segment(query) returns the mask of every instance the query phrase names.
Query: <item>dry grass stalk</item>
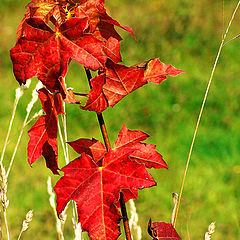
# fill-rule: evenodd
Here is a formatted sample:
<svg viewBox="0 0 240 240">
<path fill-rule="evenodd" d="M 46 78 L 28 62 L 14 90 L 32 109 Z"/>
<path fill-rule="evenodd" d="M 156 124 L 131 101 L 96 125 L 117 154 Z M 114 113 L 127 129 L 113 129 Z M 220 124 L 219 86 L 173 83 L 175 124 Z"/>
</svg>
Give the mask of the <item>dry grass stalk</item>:
<svg viewBox="0 0 240 240">
<path fill-rule="evenodd" d="M 202 103 L 199 114 L 197 120 L 192 140 L 188 155 L 183 177 L 180 191 L 179 198 L 175 215 L 173 221 L 173 225 L 175 228 L 176 224 L 177 218 L 180 205 L 182 197 L 183 191 L 184 186 L 191 158 L 194 145 L 198 130 L 202 116 L 203 112 L 207 99 L 210 88 L 215 72 L 218 63 L 224 44 L 226 38 L 233 21 L 240 5 L 240 0 L 239 0 L 234 10 L 232 15 L 225 32 L 222 38 L 222 40 L 217 53 L 211 73 L 207 86 Z"/>
<path fill-rule="evenodd" d="M 21 238 L 23 232 L 27 230 L 29 226 L 29 224 L 32 220 L 33 216 L 33 210 L 30 210 L 26 215 L 26 219 L 24 220 L 22 224 L 22 228 L 20 233 L 18 237 L 18 240 Z"/>
<path fill-rule="evenodd" d="M 142 232 L 141 228 L 138 223 L 138 215 L 136 209 L 136 207 L 132 198 L 130 201 L 129 199 L 130 208 L 130 212 L 131 216 L 129 222 L 130 230 L 134 230 L 136 233 L 136 240 L 141 240 L 142 238 Z"/>
<path fill-rule="evenodd" d="M 6 227 L 7 236 L 8 240 L 10 240 L 10 236 L 9 231 L 7 219 L 7 213 L 6 211 L 9 205 L 9 200 L 7 200 L 7 190 L 8 186 L 7 179 L 7 175 L 4 167 L 1 162 L 0 165 L 0 173 L 1 187 L 0 191 L 1 189 L 0 195 L 1 193 L 1 200 L 3 209 L 5 225 Z"/>
<path fill-rule="evenodd" d="M 74 218 L 72 219 L 74 230 L 75 236 L 74 240 L 83 240 L 82 237 L 82 233 L 81 224 L 80 223 L 76 224 L 75 223 L 75 219 Z"/>
<path fill-rule="evenodd" d="M 211 240 L 211 237 L 212 235 L 215 231 L 215 222 L 213 222 L 209 225 L 208 230 L 209 231 L 205 233 L 205 240 Z"/>
<path fill-rule="evenodd" d="M 60 219 L 58 218 L 56 210 L 55 198 L 55 194 L 54 194 L 51 181 L 51 177 L 49 176 L 47 183 L 47 187 L 48 191 L 50 197 L 49 198 L 50 205 L 52 208 L 53 209 L 56 220 L 56 229 L 58 234 L 59 240 L 64 240 L 63 230 L 65 223 L 65 222 L 67 218 L 67 213 L 66 215 L 67 206 L 60 216 Z"/>
<path fill-rule="evenodd" d="M 42 87 L 42 83 L 40 82 L 38 82 L 35 88 L 32 93 L 32 98 L 27 107 L 26 111 L 27 113 L 24 120 L 19 136 L 13 153 L 9 166 L 7 173 L 7 177 L 9 175 L 13 162 L 15 158 L 16 153 L 20 142 L 21 138 L 29 116 L 32 109 L 34 105 L 38 99 L 38 95 L 37 90 L 38 90 Z"/>
<path fill-rule="evenodd" d="M 1 158 L 1 162 L 3 162 L 3 157 L 4 159 L 5 152 L 8 142 L 10 134 L 12 128 L 13 120 L 14 120 L 17 106 L 20 99 L 24 93 L 24 90 L 28 89 L 30 86 L 31 82 L 30 78 L 29 81 L 28 79 L 25 86 L 22 86 L 16 89 L 15 95 L 15 99 L 12 113 L 11 119 L 10 121 L 8 130 L 4 145 L 2 152 Z"/>
</svg>

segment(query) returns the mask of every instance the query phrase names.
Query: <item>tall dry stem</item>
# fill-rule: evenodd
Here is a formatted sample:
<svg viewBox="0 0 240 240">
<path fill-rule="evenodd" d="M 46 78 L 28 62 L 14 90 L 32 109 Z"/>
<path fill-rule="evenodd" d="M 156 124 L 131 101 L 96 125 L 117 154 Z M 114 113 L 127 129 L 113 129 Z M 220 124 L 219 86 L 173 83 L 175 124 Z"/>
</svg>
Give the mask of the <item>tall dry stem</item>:
<svg viewBox="0 0 240 240">
<path fill-rule="evenodd" d="M 16 111 L 18 104 L 18 103 L 20 99 L 24 93 L 24 90 L 28 89 L 30 87 L 31 81 L 32 80 L 28 79 L 25 86 L 22 86 L 16 89 L 15 94 L 15 99 L 12 114 L 6 138 L 5 137 L 5 141 L 1 156 L 1 164 L 3 161 L 6 149 L 9 139 L 9 137 L 11 132 L 12 126 L 15 116 Z"/>
<path fill-rule="evenodd" d="M 62 213 L 61 216 L 61 221 L 58 217 L 56 210 L 55 198 L 55 194 L 54 194 L 51 181 L 51 177 L 49 176 L 47 183 L 47 189 L 49 194 L 49 198 L 50 206 L 52 207 L 56 221 L 56 228 L 58 235 L 58 239 L 60 240 L 64 240 L 63 228 L 67 217 L 66 212 L 67 207 Z"/>
<path fill-rule="evenodd" d="M 175 228 L 179 209 L 182 197 L 183 191 L 184 186 L 188 169 L 192 153 L 193 148 L 198 130 L 200 122 L 203 112 L 206 102 L 210 88 L 213 78 L 219 59 L 222 49 L 224 45 L 224 42 L 228 33 L 240 4 L 240 0 L 239 0 L 234 10 L 230 20 L 228 24 L 228 26 L 223 37 L 220 45 L 218 51 L 212 70 L 207 86 L 199 114 L 198 117 L 196 125 L 191 144 L 185 169 L 184 173 L 181 187 L 180 191 L 178 204 L 177 206 L 176 213 L 173 220 L 173 225 Z"/>
<path fill-rule="evenodd" d="M 10 240 L 10 236 L 9 231 L 7 217 L 7 209 L 9 205 L 9 200 L 7 198 L 7 187 L 8 189 L 7 175 L 4 167 L 1 162 L 0 165 L 0 170 L 1 188 L 1 199 L 3 210 L 5 224 L 7 235 L 7 239 Z"/>
<path fill-rule="evenodd" d="M 37 90 L 41 88 L 42 87 L 42 83 L 40 82 L 38 82 L 35 88 L 32 93 L 32 98 L 27 107 L 26 112 L 27 112 L 21 129 L 17 142 L 15 146 L 14 152 L 13 152 L 11 160 L 8 168 L 7 175 L 8 176 L 10 172 L 13 162 L 15 158 L 16 153 L 20 142 L 21 138 L 29 116 L 32 109 L 38 98 L 38 95 Z"/>
</svg>

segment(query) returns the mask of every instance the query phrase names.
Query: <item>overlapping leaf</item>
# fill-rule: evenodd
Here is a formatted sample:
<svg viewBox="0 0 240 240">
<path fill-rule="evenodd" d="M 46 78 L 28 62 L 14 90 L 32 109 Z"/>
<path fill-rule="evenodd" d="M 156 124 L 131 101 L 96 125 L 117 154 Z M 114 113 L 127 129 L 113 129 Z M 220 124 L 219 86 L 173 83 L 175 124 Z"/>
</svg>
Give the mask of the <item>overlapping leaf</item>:
<svg viewBox="0 0 240 240">
<path fill-rule="evenodd" d="M 35 161 L 39 159 L 41 155 L 45 157 L 47 166 L 54 174 L 58 174 L 58 160 L 57 137 L 57 114 L 64 114 L 61 100 L 59 95 L 52 96 L 44 87 L 38 91 L 41 102 L 46 115 L 40 116 L 36 123 L 32 127 L 28 132 L 30 139 L 28 146 L 28 161 L 31 166 Z"/>
<path fill-rule="evenodd" d="M 180 236 L 178 234 L 171 223 L 160 222 L 156 222 L 152 223 L 151 218 L 148 225 L 148 232 L 151 237 L 153 237 L 153 240 L 181 240 Z"/>
<path fill-rule="evenodd" d="M 11 51 L 11 55 L 15 77 L 21 83 L 25 83 L 26 79 L 37 76 L 49 90 L 53 91 L 55 90 L 60 91 L 60 88 L 58 79 L 61 75 L 63 77 L 66 75 L 69 62 L 71 58 L 72 58 L 84 65 L 84 66 L 93 70 L 97 70 L 103 66 L 107 58 L 102 49 L 103 43 L 92 35 L 83 33 L 87 26 L 87 18 L 72 18 L 68 20 L 58 28 L 53 31 L 49 26 L 44 23 L 42 19 L 36 18 L 31 18 L 26 20 L 23 26 L 24 37 L 19 39 L 15 47 Z"/>
<path fill-rule="evenodd" d="M 59 180 L 54 188 L 57 195 L 57 211 L 59 215 L 64 209 L 68 201 L 72 200 L 76 201 L 79 220 L 83 230 L 88 232 L 91 239 L 106 240 L 113 240 L 117 239 L 120 233 L 119 230 L 120 214 L 114 203 L 118 201 L 119 197 L 119 191 L 122 189 L 141 189 L 145 187 L 150 187 L 156 185 L 152 177 L 146 170 L 144 166 L 134 161 L 129 160 L 129 156 L 134 150 L 126 148 L 121 148 L 116 150 L 110 150 L 104 157 L 101 168 L 98 166 L 90 156 L 83 153 L 82 156 L 76 159 L 62 169 L 64 176 Z"/>
<path fill-rule="evenodd" d="M 143 63 L 129 67 L 109 61 L 107 63 L 105 72 L 98 76 L 92 79 L 92 83 L 93 87 L 89 94 L 89 98 L 85 106 L 81 109 L 93 111 L 100 113 L 106 109 L 109 106 L 113 107 L 113 106 L 130 93 L 141 87 L 149 82 L 159 84 L 169 76 L 175 76 L 185 71 L 177 69 L 171 65 L 167 65 L 159 61 L 159 59 L 154 59 Z"/>
<path fill-rule="evenodd" d="M 102 41 L 107 40 L 111 37 L 113 37 L 118 40 L 122 40 L 121 36 L 117 33 L 113 26 L 116 26 L 122 28 L 127 31 L 134 36 L 132 31 L 131 28 L 120 25 L 117 21 L 112 18 L 106 13 L 106 9 L 104 7 L 104 1 L 97 1 L 89 0 L 87 1 L 81 1 L 81 4 L 77 5 L 76 9 L 75 10 L 75 16 L 82 16 L 83 14 L 88 16 L 89 24 L 89 32 L 94 34 L 94 36 L 99 37 L 97 38 L 104 40 Z"/>
</svg>

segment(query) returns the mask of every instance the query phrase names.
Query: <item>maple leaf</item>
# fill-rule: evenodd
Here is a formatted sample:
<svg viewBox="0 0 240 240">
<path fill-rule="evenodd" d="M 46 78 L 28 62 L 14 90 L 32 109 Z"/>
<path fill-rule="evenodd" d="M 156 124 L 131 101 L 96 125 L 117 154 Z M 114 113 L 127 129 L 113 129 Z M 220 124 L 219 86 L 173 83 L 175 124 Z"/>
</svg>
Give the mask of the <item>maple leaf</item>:
<svg viewBox="0 0 240 240">
<path fill-rule="evenodd" d="M 114 145 L 113 150 L 116 151 L 119 149 L 132 149 L 132 153 L 128 156 L 131 161 L 135 161 L 140 164 L 144 164 L 145 167 L 150 168 L 162 169 L 160 168 L 168 169 L 167 165 L 160 154 L 155 150 L 156 146 L 152 144 L 141 143 L 149 137 L 149 135 L 141 131 L 132 131 L 128 129 L 124 124 L 122 128 L 119 133 Z M 95 139 L 89 140 L 91 139 L 80 139 L 68 143 L 76 152 L 80 154 L 84 153 L 90 155 L 98 166 L 101 166 L 103 157 L 107 154 L 107 150 L 103 144 Z M 123 189 L 124 198 L 125 202 L 133 198 L 136 199 L 138 198 L 138 191 L 135 189 Z M 119 206 L 119 203 L 116 204 Z"/>
<path fill-rule="evenodd" d="M 148 226 L 148 232 L 151 237 L 153 237 L 153 240 L 181 240 L 180 236 L 178 234 L 171 223 L 160 222 L 156 222 L 152 223 L 151 218 L 150 218 Z"/>
<path fill-rule="evenodd" d="M 108 105 L 112 107 L 130 93 L 141 87 L 149 82 L 152 82 L 156 84 L 159 84 L 169 76 L 175 76 L 179 74 L 184 72 L 184 71 L 177 69 L 171 65 L 167 65 L 159 61 L 159 59 L 154 59 L 146 62 L 129 67 L 119 64 L 113 63 L 115 62 L 109 60 L 107 61 L 105 71 L 98 76 L 93 79 L 92 88 L 89 94 L 89 98 L 86 105 L 81 108 L 87 110 L 94 111 L 100 113 L 106 109 Z M 94 83 L 98 81 L 100 83 Z"/>
<path fill-rule="evenodd" d="M 59 180 L 54 188 L 57 195 L 57 213 L 60 214 L 64 209 L 69 201 L 72 200 L 76 201 L 79 220 L 81 224 L 83 231 L 87 231 L 91 239 L 106 240 L 113 240 L 117 239 L 120 233 L 118 224 L 119 224 L 121 216 L 114 203 L 118 201 L 119 197 L 119 191 L 122 189 L 141 189 L 145 187 L 150 187 L 156 184 L 151 175 L 146 170 L 144 166 L 128 159 L 133 150 L 125 148 L 114 150 L 110 150 L 104 157 L 102 167 L 99 167 L 89 155 L 82 153 L 82 156 L 69 163 L 69 164 L 60 170 L 64 172 L 64 176 Z"/>
<path fill-rule="evenodd" d="M 31 165 L 43 155 L 46 161 L 47 166 L 54 174 L 58 174 L 58 160 L 57 137 L 57 126 L 58 122 L 57 114 L 65 114 L 62 107 L 62 103 L 59 95 L 52 96 L 44 87 L 38 91 L 41 102 L 46 115 L 40 116 L 36 123 L 32 127 L 28 132 L 30 139 L 28 145 L 28 161 L 30 165 Z"/>
<path fill-rule="evenodd" d="M 69 62 L 71 58 L 72 58 L 85 66 L 93 70 L 97 70 L 103 66 L 107 58 L 102 49 L 102 42 L 98 40 L 92 35 L 83 33 L 87 26 L 87 18 L 71 18 L 53 31 L 42 19 L 36 18 L 29 18 L 23 24 L 23 37 L 18 40 L 16 46 L 11 49 L 11 56 L 13 63 L 13 68 L 16 79 L 21 83 L 25 84 L 26 80 L 32 77 L 37 76 L 50 91 L 61 91 L 60 84 L 58 80 L 60 76 L 64 77 L 66 75 Z"/>
</svg>

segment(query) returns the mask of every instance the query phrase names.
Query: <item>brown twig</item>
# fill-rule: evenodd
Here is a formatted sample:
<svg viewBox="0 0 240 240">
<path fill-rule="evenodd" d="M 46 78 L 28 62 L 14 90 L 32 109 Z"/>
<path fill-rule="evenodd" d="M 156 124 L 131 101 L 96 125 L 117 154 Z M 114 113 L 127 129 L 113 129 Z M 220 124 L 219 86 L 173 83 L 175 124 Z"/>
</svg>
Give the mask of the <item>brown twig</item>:
<svg viewBox="0 0 240 240">
<path fill-rule="evenodd" d="M 126 207 L 123 194 L 124 193 L 120 192 L 120 203 L 123 220 L 124 228 L 125 232 L 126 240 L 132 240 L 131 235 L 128 218 L 127 214 Z M 107 150 L 108 152 L 111 148 L 111 146 L 105 123 L 104 121 L 103 114 L 101 113 L 99 114 L 97 114 L 97 116 L 100 127 L 104 141 Z M 90 88 L 91 90 L 92 88 L 91 81 L 90 81 L 92 77 L 91 74 L 90 70 L 85 68 L 86 73 L 88 80 Z"/>
</svg>

